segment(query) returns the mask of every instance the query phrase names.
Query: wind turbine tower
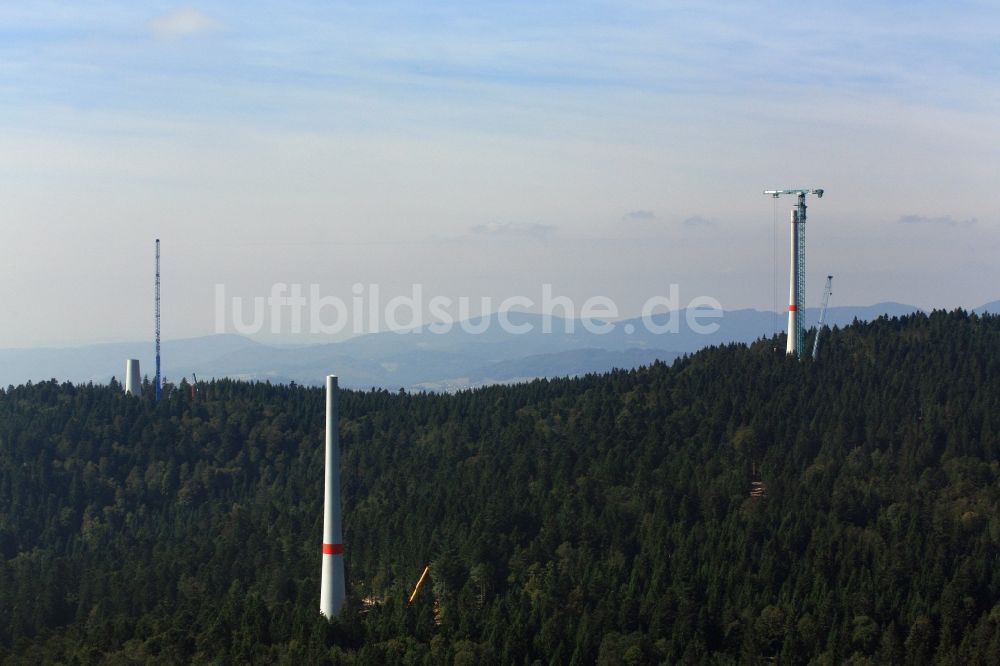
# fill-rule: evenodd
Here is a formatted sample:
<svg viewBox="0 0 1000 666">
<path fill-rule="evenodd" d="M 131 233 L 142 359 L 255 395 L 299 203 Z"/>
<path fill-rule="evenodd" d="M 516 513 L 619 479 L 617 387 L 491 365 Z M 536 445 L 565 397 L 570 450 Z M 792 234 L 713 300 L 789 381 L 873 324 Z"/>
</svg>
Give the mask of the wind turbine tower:
<svg viewBox="0 0 1000 666">
<path fill-rule="evenodd" d="M 790 355 L 795 354 L 800 360 L 804 353 L 805 277 L 805 252 L 806 194 L 814 194 L 821 199 L 824 193 L 824 189 L 783 189 L 764 191 L 775 199 L 784 194 L 797 195 L 797 204 L 791 211 L 790 276 L 789 286 L 788 329 L 786 348 L 786 353 Z"/>
<path fill-rule="evenodd" d="M 141 395 L 141 381 L 139 359 L 129 359 L 126 361 L 125 384 L 125 394 L 137 397 Z"/>
<path fill-rule="evenodd" d="M 326 422 L 324 508 L 321 580 L 320 613 L 330 620 L 340 613 L 345 599 L 345 588 L 340 497 L 339 399 L 338 390 L 338 378 L 334 375 L 328 375 L 326 379 Z"/>
</svg>

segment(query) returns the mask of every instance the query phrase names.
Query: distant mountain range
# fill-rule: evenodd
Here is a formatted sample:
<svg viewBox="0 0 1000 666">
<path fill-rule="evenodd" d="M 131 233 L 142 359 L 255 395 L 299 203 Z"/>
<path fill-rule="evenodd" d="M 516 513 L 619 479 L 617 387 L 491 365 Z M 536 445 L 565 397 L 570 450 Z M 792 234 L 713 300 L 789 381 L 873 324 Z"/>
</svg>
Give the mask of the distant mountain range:
<svg viewBox="0 0 1000 666">
<path fill-rule="evenodd" d="M 580 321 L 551 317 L 547 333 L 542 315 L 508 312 L 509 323 L 527 331 L 518 335 L 503 329 L 496 314 L 438 334 L 425 327 L 404 332 L 378 332 L 335 343 L 288 346 L 262 344 L 244 337 L 226 334 L 170 341 L 162 344 L 163 376 L 170 382 L 196 374 L 201 379 L 224 377 L 285 383 L 320 384 L 327 373 L 339 374 L 342 386 L 358 388 L 380 387 L 415 390 L 451 390 L 503 382 L 523 381 L 541 377 L 570 376 L 649 364 L 658 359 L 668 362 L 709 345 L 752 341 L 784 329 L 785 313 L 745 309 L 724 312 L 722 318 L 700 318 L 700 324 L 719 324 L 712 334 L 700 334 L 687 325 L 687 311 L 675 312 L 676 330 L 653 332 L 639 318 L 615 322 L 608 333 L 589 332 Z M 144 342 L 103 344 L 74 348 L 0 349 L 0 386 L 55 378 L 61 381 L 106 383 L 113 376 L 122 379 L 126 358 L 139 358 L 144 375 L 152 375 L 154 366 L 153 344 Z M 856 319 L 871 320 L 885 314 L 898 317 L 919 310 L 913 306 L 889 302 L 866 306 L 829 307 L 826 318 L 828 325 L 843 326 Z M 974 311 L 1000 313 L 1000 301 L 993 301 Z M 818 308 L 805 311 L 809 325 L 816 325 Z M 666 327 L 668 315 L 653 316 L 654 325 Z M 486 327 L 482 333 L 471 333 L 464 329 Z"/>
</svg>

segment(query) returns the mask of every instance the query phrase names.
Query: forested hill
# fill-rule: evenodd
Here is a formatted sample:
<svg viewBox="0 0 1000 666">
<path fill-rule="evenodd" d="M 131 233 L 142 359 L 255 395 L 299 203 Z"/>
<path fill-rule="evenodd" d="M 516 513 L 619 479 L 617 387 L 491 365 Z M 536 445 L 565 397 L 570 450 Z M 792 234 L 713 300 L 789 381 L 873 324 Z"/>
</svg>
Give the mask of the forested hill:
<svg viewBox="0 0 1000 666">
<path fill-rule="evenodd" d="M 342 619 L 329 625 L 318 616 L 323 458 L 323 397 L 320 389 L 224 382 L 174 387 L 160 404 L 124 397 L 119 387 L 40 384 L 0 390 L 0 658 L 17 662 L 127 663 L 684 664 L 996 664 L 1000 651 L 1000 317 L 956 312 L 863 322 L 826 334 L 818 362 L 787 359 L 781 339 L 707 349 L 672 365 L 439 396 L 345 391 L 341 395 L 346 562 L 350 597 Z M 411 606 L 404 600 L 427 562 L 432 576 Z M 765 496 L 749 497 L 757 468 Z"/>
</svg>

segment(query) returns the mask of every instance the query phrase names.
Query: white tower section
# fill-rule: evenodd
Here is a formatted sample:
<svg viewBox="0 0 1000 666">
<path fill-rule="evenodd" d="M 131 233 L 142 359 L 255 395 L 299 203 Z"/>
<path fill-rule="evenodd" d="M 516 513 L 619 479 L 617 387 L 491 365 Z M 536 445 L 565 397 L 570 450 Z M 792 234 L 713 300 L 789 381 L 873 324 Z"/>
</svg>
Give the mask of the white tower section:
<svg viewBox="0 0 1000 666">
<path fill-rule="evenodd" d="M 125 394 L 139 397 L 141 394 L 141 387 L 140 364 L 138 359 L 129 359 L 126 361 L 125 380 Z"/>
<path fill-rule="evenodd" d="M 326 429 L 324 507 L 320 612 L 329 619 L 334 617 L 340 613 L 345 599 L 345 589 L 340 498 L 340 480 L 338 416 L 339 412 L 338 381 L 336 375 L 328 375 L 326 382 Z"/>
<path fill-rule="evenodd" d="M 789 297 L 786 354 L 791 355 L 797 354 L 798 332 L 798 320 L 799 316 L 797 298 L 799 288 L 798 281 L 799 277 L 798 254 L 799 215 L 797 209 L 791 209 L 790 273 L 789 285 L 790 291 Z"/>
<path fill-rule="evenodd" d="M 787 354 L 796 356 L 801 360 L 804 350 L 805 282 L 805 224 L 807 215 L 806 194 L 814 194 L 822 199 L 824 189 L 796 189 L 768 190 L 763 192 L 777 198 L 783 194 L 793 194 L 797 196 L 797 204 L 791 214 L 790 270 L 789 282 L 790 290 L 788 317 L 788 330 L 786 348 Z"/>
</svg>

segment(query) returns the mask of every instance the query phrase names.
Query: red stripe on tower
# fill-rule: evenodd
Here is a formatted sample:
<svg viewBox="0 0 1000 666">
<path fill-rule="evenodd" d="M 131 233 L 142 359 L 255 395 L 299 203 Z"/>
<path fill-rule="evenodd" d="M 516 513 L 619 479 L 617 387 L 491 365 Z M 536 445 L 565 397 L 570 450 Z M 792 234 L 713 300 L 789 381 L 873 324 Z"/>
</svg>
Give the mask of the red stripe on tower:
<svg viewBox="0 0 1000 666">
<path fill-rule="evenodd" d="M 796 305 L 792 304 L 788 307 L 789 312 L 790 311 L 797 311 L 797 309 Z"/>
<path fill-rule="evenodd" d="M 323 555 L 332 555 L 337 554 L 342 555 L 344 551 L 343 544 L 334 544 L 324 543 L 322 549 Z"/>
</svg>

